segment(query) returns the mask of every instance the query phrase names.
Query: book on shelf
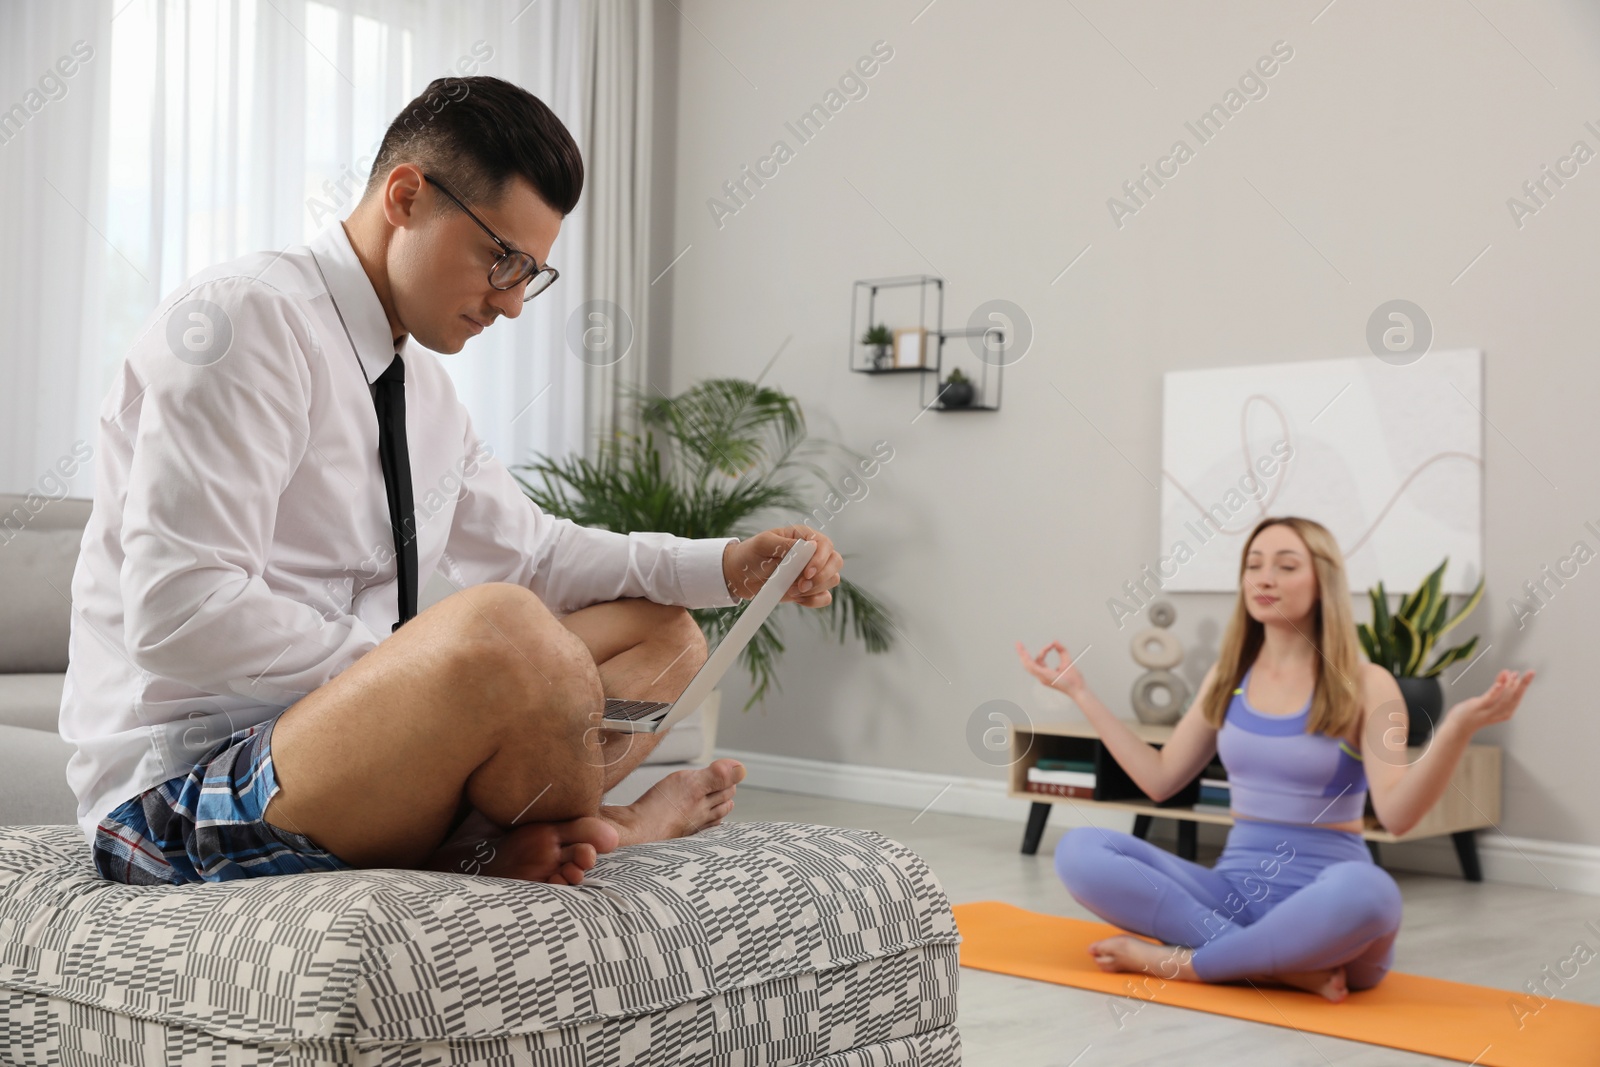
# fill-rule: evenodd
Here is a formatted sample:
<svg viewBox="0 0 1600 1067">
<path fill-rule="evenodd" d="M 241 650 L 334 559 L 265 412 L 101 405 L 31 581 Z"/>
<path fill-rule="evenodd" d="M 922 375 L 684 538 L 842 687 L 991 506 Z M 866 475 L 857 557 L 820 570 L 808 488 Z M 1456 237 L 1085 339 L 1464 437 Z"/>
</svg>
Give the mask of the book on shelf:
<svg viewBox="0 0 1600 1067">
<path fill-rule="evenodd" d="M 1057 784 L 1046 782 L 1030 781 L 1026 784 L 1025 791 L 1055 796 L 1090 800 L 1094 799 L 1094 788 L 1090 786 Z"/>
<path fill-rule="evenodd" d="M 1075 770 L 1059 770 L 1045 769 L 1036 766 L 1028 768 L 1026 776 L 1027 781 L 1060 785 L 1094 787 L 1096 780 L 1095 773 Z"/>
<path fill-rule="evenodd" d="M 1059 770 L 1076 771 L 1093 773 L 1095 769 L 1094 761 L 1090 759 L 1075 759 L 1041 758 L 1036 761 L 1035 766 L 1042 770 Z"/>
<path fill-rule="evenodd" d="M 1200 805 L 1230 806 L 1231 791 L 1228 782 L 1224 779 L 1202 777 L 1199 782 L 1199 797 L 1196 803 Z"/>
</svg>

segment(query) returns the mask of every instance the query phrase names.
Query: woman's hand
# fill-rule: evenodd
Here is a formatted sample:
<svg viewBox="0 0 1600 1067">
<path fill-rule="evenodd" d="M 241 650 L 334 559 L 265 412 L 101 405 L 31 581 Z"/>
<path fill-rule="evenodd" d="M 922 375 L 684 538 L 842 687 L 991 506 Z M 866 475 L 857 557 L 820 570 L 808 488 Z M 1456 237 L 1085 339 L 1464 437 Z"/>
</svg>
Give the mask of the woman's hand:
<svg viewBox="0 0 1600 1067">
<path fill-rule="evenodd" d="M 1520 672 L 1502 670 L 1491 687 L 1482 694 L 1459 702 L 1449 709 L 1443 721 L 1463 731 L 1468 738 L 1484 727 L 1509 720 L 1515 712 L 1528 685 L 1534 677 L 1534 671 Z"/>
<path fill-rule="evenodd" d="M 1037 657 L 1030 658 L 1023 642 L 1018 641 L 1016 647 L 1024 668 L 1044 685 L 1073 696 L 1086 688 L 1086 682 L 1074 663 L 1064 645 L 1056 640 L 1043 648 Z M 1046 661 L 1052 649 L 1059 653 L 1059 664 L 1050 666 Z"/>
</svg>

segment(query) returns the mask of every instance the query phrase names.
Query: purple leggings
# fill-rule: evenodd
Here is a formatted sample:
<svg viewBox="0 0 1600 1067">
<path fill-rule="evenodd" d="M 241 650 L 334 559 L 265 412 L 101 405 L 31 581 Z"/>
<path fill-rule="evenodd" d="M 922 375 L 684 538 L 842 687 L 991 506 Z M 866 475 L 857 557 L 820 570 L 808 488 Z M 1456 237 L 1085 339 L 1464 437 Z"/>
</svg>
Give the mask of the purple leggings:
<svg viewBox="0 0 1600 1067">
<path fill-rule="evenodd" d="M 1190 963 L 1202 981 L 1215 982 L 1344 966 L 1349 990 L 1375 987 L 1389 970 L 1403 905 L 1395 880 L 1375 864 L 1359 834 L 1323 827 L 1240 819 L 1231 826 L 1224 850 L 1213 869 L 1185 860 L 1128 833 L 1091 827 L 1074 828 L 1062 837 L 1056 852 L 1056 869 L 1071 895 L 1088 910 L 1121 928 L 1168 943 L 1196 948 Z"/>
</svg>

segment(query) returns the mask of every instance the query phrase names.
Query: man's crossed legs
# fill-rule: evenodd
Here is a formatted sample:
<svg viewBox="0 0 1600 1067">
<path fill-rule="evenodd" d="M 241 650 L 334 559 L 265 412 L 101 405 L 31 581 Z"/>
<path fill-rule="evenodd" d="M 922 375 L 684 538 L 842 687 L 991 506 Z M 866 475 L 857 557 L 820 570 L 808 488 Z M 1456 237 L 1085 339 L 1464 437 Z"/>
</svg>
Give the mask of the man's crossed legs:
<svg viewBox="0 0 1600 1067">
<path fill-rule="evenodd" d="M 601 807 L 602 796 L 638 766 L 659 741 L 659 734 L 620 734 L 598 728 L 605 696 L 667 701 L 677 699 L 707 657 L 706 641 L 687 610 L 633 598 L 598 604 L 557 619 L 530 589 L 505 582 L 464 588 L 422 612 L 354 665 L 283 712 L 275 725 L 270 748 L 280 789 L 265 812 L 266 822 L 307 837 L 354 867 L 428 868 L 576 885 L 602 854 L 621 845 L 684 836 L 717 823 L 730 812 L 743 765 L 724 758 L 703 769 L 673 773 L 628 807 Z M 475 810 L 452 836 L 451 827 L 465 801 Z"/>
</svg>

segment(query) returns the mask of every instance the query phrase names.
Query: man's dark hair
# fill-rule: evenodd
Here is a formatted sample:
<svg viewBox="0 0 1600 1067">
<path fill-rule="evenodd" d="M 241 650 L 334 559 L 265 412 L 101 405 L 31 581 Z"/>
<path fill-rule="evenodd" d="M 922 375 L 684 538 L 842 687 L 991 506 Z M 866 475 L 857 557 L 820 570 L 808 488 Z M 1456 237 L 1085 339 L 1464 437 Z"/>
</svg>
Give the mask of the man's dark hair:
<svg viewBox="0 0 1600 1067">
<path fill-rule="evenodd" d="M 400 163 L 411 163 L 445 184 L 467 203 L 497 204 L 513 177 L 525 178 L 544 202 L 564 217 L 575 208 L 582 190 L 585 172 L 578 146 L 565 126 L 541 100 L 515 84 L 489 76 L 437 78 L 393 120 L 380 143 L 365 192 L 372 192 Z M 438 197 L 442 210 L 457 210 L 447 197 Z"/>
</svg>

